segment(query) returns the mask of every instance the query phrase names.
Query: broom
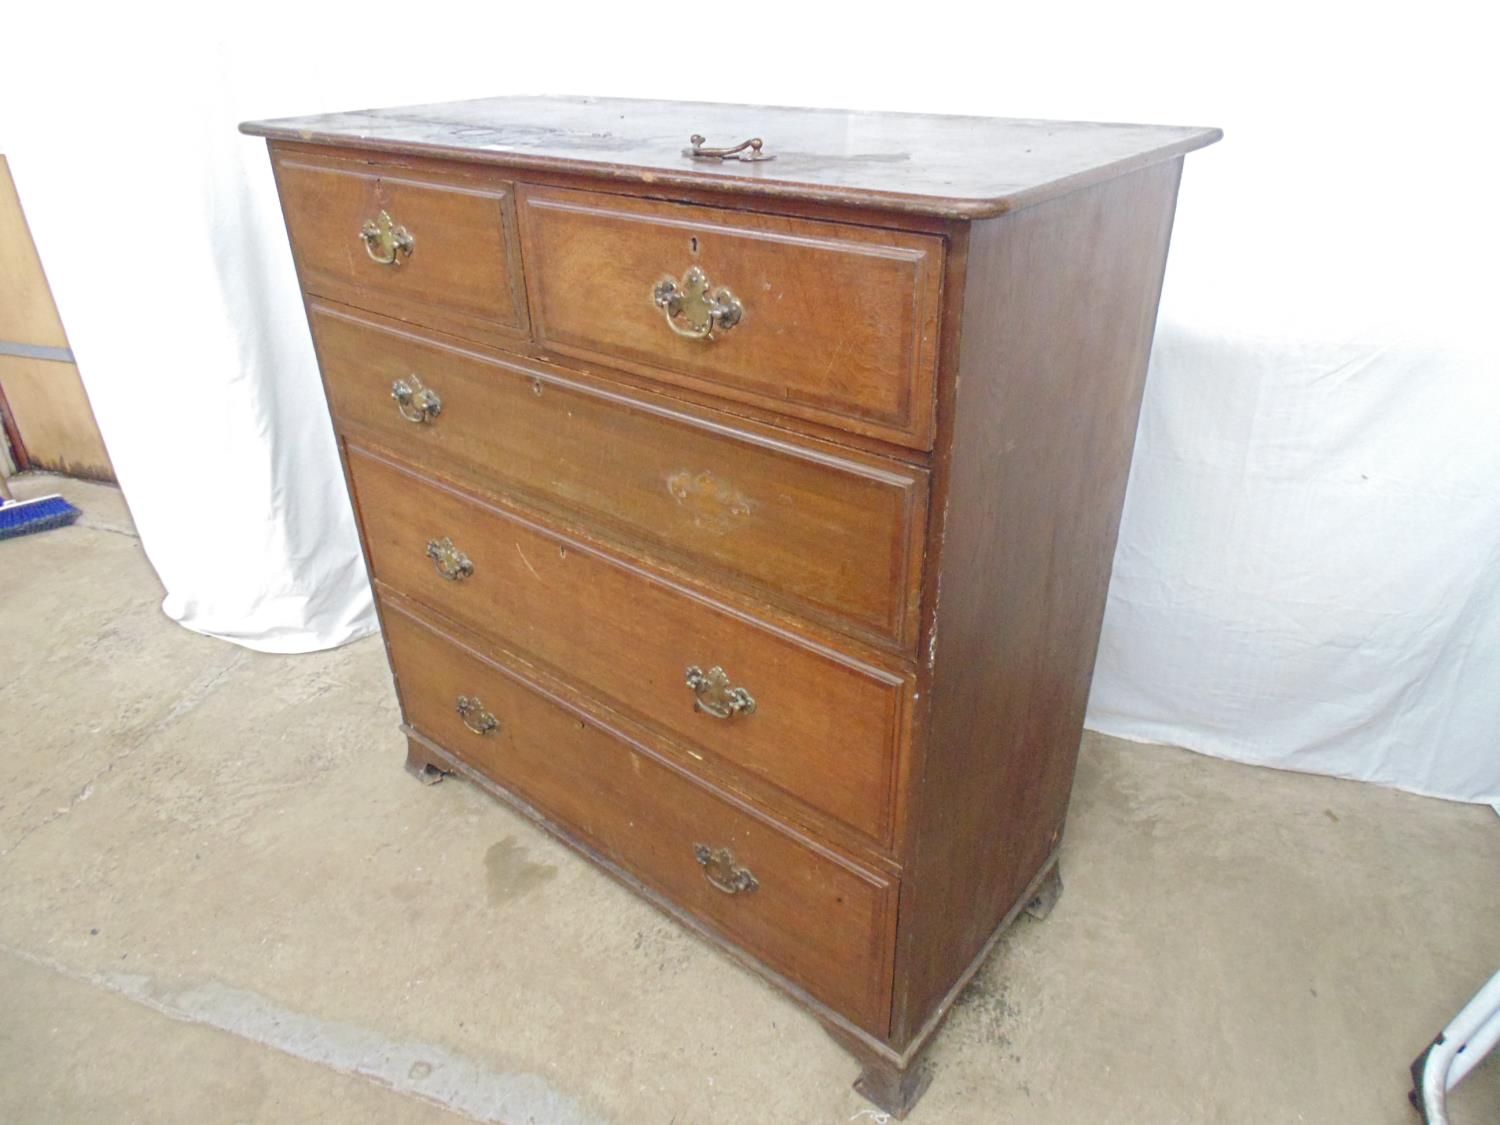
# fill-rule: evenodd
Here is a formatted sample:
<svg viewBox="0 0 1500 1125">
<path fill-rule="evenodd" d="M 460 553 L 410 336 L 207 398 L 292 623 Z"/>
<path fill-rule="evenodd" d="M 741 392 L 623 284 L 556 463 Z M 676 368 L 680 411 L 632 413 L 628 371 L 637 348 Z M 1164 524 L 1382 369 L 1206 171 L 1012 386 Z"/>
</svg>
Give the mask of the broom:
<svg viewBox="0 0 1500 1125">
<path fill-rule="evenodd" d="M 55 494 L 19 501 L 14 499 L 4 478 L 0 475 L 0 540 L 72 524 L 81 514 L 59 494 Z"/>
</svg>

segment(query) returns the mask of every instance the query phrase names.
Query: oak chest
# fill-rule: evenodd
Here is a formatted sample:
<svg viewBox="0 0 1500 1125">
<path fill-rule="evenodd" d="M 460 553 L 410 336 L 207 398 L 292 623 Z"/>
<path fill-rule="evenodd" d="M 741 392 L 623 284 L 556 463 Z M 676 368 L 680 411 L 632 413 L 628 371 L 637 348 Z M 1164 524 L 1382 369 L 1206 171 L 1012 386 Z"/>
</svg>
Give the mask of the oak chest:
<svg viewBox="0 0 1500 1125">
<path fill-rule="evenodd" d="M 426 781 L 454 772 L 478 782 L 803 1002 L 862 1063 L 861 1091 L 900 1116 L 920 1092 L 922 1051 L 1000 931 L 1023 909 L 1042 915 L 1060 890 L 1057 860 L 1130 459 L 1183 154 L 1218 139 L 1217 130 L 878 114 L 601 99 L 510 98 L 247 124 L 266 137 L 401 702 L 411 771 Z"/>
</svg>

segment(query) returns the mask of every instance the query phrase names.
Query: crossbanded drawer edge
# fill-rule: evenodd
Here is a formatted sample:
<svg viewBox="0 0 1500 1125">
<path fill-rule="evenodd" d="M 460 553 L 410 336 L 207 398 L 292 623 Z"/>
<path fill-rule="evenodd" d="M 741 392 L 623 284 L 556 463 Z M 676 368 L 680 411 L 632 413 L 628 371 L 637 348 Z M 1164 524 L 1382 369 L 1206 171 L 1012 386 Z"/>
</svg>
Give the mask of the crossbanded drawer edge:
<svg viewBox="0 0 1500 1125">
<path fill-rule="evenodd" d="M 429 451 L 431 436 L 393 416 L 386 384 L 355 389 L 349 362 L 385 355 L 379 344 L 384 338 L 459 364 L 477 365 L 533 387 L 552 387 L 601 406 L 657 420 L 658 424 L 717 439 L 770 458 L 789 458 L 854 485 L 890 491 L 881 518 L 895 517 L 884 550 L 896 550 L 888 580 L 867 576 L 865 590 L 880 589 L 886 607 L 880 616 L 788 591 L 752 574 L 737 575 L 722 562 L 711 566 L 744 594 L 782 604 L 797 618 L 817 622 L 888 650 L 910 654 L 915 648 L 930 482 L 927 468 L 777 428 L 674 399 L 668 399 L 539 360 L 427 335 L 409 325 L 375 321 L 339 305 L 316 301 L 308 304 L 335 429 L 392 451 L 404 461 L 480 489 L 524 497 L 528 505 L 567 515 L 568 521 L 595 530 L 612 529 L 602 537 L 629 547 L 632 554 L 662 555 L 678 571 L 692 571 L 699 563 L 690 550 L 673 546 L 659 525 L 636 525 L 558 500 L 552 492 L 506 478 L 494 452 L 475 447 L 463 456 Z M 325 323 L 356 334 L 376 334 L 357 349 L 329 344 L 318 324 Z M 365 372 L 357 378 L 374 383 L 374 374 Z M 480 439 L 473 435 L 463 439 L 471 446 Z"/>
<path fill-rule="evenodd" d="M 734 607 L 558 528 L 533 512 L 431 477 L 380 449 L 345 440 L 345 450 L 371 565 L 379 588 L 423 606 L 530 664 L 545 666 L 556 679 L 615 712 L 625 711 L 689 758 L 744 776 L 812 813 L 815 820 L 829 818 L 889 853 L 894 844 L 895 819 L 902 798 L 914 715 L 915 670 L 886 656 L 876 661 Z M 642 649 L 642 671 L 655 671 L 656 690 L 647 690 L 585 644 L 549 643 L 553 634 L 582 635 L 568 623 L 577 613 L 549 607 L 574 600 L 564 591 L 592 572 L 584 587 L 598 590 L 598 582 L 622 584 L 660 602 L 662 620 L 680 626 L 693 614 L 704 614 L 700 638 L 721 638 L 736 655 L 727 667 L 756 689 L 758 713 L 726 721 L 693 712 L 685 683 L 669 677 L 693 663 L 712 666 L 722 651 L 706 644 L 670 666 L 657 645 Z M 427 534 L 447 534 L 472 570 L 461 580 L 442 579 L 422 549 Z M 773 734 L 751 730 L 763 715 L 810 747 L 804 768 Z M 409 527 L 385 506 L 433 513 L 429 524 L 400 548 L 395 530 Z M 851 689 L 861 705 L 880 700 L 887 712 L 878 739 L 869 738 L 877 725 L 870 709 L 835 722 Z M 525 593 L 556 574 L 541 611 L 528 611 Z M 827 724 L 862 736 L 845 742 L 824 740 L 816 728 Z M 631 614 L 606 608 L 605 637 L 611 637 Z M 808 661 L 789 682 L 777 652 Z M 810 693 L 823 688 L 832 719 L 820 720 Z M 490 554 L 490 535 L 506 542 L 516 534 L 516 557 L 503 545 Z M 835 762 L 848 762 L 849 787 L 840 789 Z M 867 801 L 877 777 L 880 787 L 878 802 Z M 627 595 L 610 599 L 610 604 L 635 604 Z M 538 636 L 538 616 L 550 625 Z"/>
</svg>

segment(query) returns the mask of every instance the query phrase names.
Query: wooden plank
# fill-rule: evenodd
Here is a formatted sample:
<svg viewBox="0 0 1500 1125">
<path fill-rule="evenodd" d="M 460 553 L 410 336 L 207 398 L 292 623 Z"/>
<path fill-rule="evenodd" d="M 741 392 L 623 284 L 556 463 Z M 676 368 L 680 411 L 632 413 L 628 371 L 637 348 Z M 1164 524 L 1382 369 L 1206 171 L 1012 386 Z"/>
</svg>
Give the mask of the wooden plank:
<svg viewBox="0 0 1500 1125">
<path fill-rule="evenodd" d="M 0 155 L 0 294 L 0 339 L 8 345 L 0 350 L 0 395 L 5 399 L 5 437 L 17 467 L 46 469 L 73 475 L 113 481 L 115 475 L 69 349 L 69 344 L 23 213 L 7 161 Z"/>
<path fill-rule="evenodd" d="M 67 348 L 68 342 L 25 219 L 6 159 L 0 155 L 0 291 L 5 297 L 0 303 L 0 340 L 32 345 Z"/>
<path fill-rule="evenodd" d="M 51 470 L 68 475 L 113 481 L 116 476 L 96 424 L 76 366 L 70 363 L 0 355 L 0 384 L 8 403 L 30 468 Z"/>
</svg>

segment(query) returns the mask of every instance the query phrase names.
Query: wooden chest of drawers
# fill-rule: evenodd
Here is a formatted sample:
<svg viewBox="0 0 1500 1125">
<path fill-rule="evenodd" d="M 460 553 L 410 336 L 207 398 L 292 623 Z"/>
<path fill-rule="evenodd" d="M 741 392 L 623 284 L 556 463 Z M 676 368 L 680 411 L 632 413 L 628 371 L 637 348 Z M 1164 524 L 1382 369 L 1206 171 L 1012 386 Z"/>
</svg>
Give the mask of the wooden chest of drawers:
<svg viewBox="0 0 1500 1125">
<path fill-rule="evenodd" d="M 455 772 L 482 784 L 803 1002 L 864 1065 L 858 1088 L 899 1116 L 921 1091 L 923 1050 L 999 933 L 1023 909 L 1041 915 L 1058 894 L 1057 859 L 1127 475 L 1183 154 L 1218 139 L 1217 131 L 581 99 L 515 98 L 248 124 L 245 131 L 266 136 L 401 701 L 412 772 L 429 781 Z M 716 158 L 693 133 L 756 145 Z"/>
</svg>

